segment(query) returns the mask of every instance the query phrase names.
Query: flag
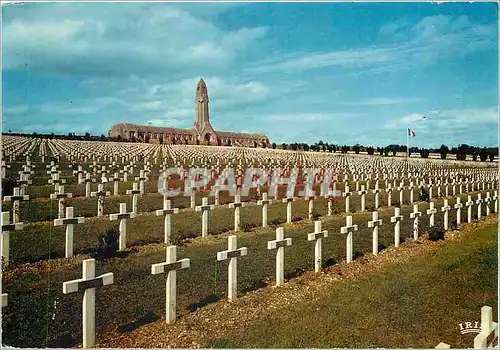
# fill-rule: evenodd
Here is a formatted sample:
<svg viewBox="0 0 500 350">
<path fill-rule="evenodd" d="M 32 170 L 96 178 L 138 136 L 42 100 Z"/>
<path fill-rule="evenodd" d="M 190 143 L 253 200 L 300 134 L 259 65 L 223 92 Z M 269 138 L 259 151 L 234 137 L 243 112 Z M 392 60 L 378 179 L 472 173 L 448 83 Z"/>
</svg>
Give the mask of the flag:
<svg viewBox="0 0 500 350">
<path fill-rule="evenodd" d="M 411 135 L 413 137 L 417 136 L 416 135 L 415 131 L 408 129 L 408 135 Z"/>
</svg>

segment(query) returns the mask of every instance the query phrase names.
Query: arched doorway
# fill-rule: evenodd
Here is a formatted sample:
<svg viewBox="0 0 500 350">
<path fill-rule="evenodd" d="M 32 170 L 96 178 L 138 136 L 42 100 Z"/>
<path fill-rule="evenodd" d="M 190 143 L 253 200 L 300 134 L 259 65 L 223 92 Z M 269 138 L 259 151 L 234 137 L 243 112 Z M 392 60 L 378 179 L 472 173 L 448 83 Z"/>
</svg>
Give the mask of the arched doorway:
<svg viewBox="0 0 500 350">
<path fill-rule="evenodd" d="M 210 144 L 211 136 L 210 132 L 209 134 L 208 132 L 206 135 L 205 133 L 204 140 L 207 144 Z"/>
<path fill-rule="evenodd" d="M 227 146 L 232 146 L 232 145 L 230 138 L 227 142 Z"/>
</svg>

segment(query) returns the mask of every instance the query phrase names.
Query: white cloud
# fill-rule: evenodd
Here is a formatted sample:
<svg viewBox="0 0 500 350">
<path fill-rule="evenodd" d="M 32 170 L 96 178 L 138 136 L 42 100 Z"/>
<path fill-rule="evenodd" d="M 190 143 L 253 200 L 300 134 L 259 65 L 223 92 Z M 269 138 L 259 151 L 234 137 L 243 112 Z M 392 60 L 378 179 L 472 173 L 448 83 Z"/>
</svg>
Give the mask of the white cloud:
<svg viewBox="0 0 500 350">
<path fill-rule="evenodd" d="M 496 29 L 494 25 L 483 25 L 470 22 L 466 16 L 455 18 L 447 16 L 430 16 L 424 18 L 411 28 L 405 20 L 386 24 L 381 28 L 380 33 L 386 35 L 397 34 L 396 38 L 400 39 L 397 44 L 388 44 L 383 46 L 331 51 L 327 52 L 306 52 L 284 55 L 280 57 L 261 61 L 246 69 L 249 73 L 260 73 L 278 71 L 308 70 L 329 67 L 349 68 L 358 71 L 359 69 L 392 71 L 398 69 L 414 67 L 415 64 L 424 65 L 429 65 L 440 59 L 486 49 L 496 49 L 497 41 Z"/>
</svg>

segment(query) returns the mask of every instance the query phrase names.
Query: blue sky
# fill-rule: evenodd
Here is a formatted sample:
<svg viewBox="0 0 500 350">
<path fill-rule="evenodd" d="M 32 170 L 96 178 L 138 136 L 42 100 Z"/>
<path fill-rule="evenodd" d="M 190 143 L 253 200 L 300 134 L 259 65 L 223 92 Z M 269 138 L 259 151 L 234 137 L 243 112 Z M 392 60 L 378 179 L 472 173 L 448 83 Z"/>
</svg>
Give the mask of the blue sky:
<svg viewBox="0 0 500 350">
<path fill-rule="evenodd" d="M 197 81 L 203 76 L 209 90 L 211 121 L 216 131 L 264 132 L 274 142 L 323 142 L 371 145 L 406 144 L 406 127 L 417 131 L 412 146 L 437 147 L 443 143 L 452 146 L 461 143 L 483 146 L 498 146 L 498 33 L 497 4 L 490 3 L 198 3 L 30 3 L 3 6 L 2 43 L 3 129 L 17 132 L 78 133 L 107 134 L 111 125 L 120 122 L 190 128 L 194 120 L 194 97 Z"/>
</svg>

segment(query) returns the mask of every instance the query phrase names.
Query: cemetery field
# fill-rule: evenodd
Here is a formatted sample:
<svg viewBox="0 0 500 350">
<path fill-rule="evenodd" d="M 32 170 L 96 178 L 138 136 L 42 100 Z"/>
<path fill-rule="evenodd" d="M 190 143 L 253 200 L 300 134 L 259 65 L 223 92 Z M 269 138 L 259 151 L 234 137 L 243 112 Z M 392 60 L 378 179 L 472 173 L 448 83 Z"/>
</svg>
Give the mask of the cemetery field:
<svg viewBox="0 0 500 350">
<path fill-rule="evenodd" d="M 490 293 L 490 277 L 484 274 L 481 253 L 491 248 L 489 231 L 474 227 L 498 220 L 498 170 L 490 165 L 448 161 L 405 160 L 385 157 L 224 147 L 180 146 L 6 138 L 2 174 L 2 343 L 14 347 L 99 347 L 300 346 L 429 346 L 455 339 L 451 333 L 435 333 L 446 328 L 436 326 L 421 343 L 396 343 L 413 335 L 410 325 L 435 322 L 427 318 L 454 308 L 444 298 L 454 294 L 476 299 L 458 310 L 477 313 L 482 305 L 492 301 L 476 296 Z M 454 266 L 462 249 L 463 273 L 437 264 Z M 390 332 L 382 317 L 394 316 Z M 329 333 L 331 323 L 339 330 L 320 338 L 319 333 Z M 163 190 L 177 188 L 180 193 L 164 195 Z M 472 281 L 472 290 L 465 290 L 464 281 Z M 287 193 L 287 180 L 297 184 Z M 446 259 L 437 259 L 441 252 L 450 252 Z M 174 166 L 178 173 L 164 175 Z M 300 193 L 311 184 L 311 193 Z M 312 339 L 323 339 L 324 343 L 315 343 Z M 474 278 L 484 284 L 476 286 Z"/>
<path fill-rule="evenodd" d="M 498 216 L 494 215 L 479 223 L 467 224 L 459 231 L 448 232 L 445 241 L 435 242 L 423 240 L 416 243 L 409 240 L 397 249 L 393 247 L 381 252 L 379 256 L 366 256 L 350 264 L 342 264 L 326 269 L 319 275 L 309 272 L 292 280 L 282 289 L 271 288 L 240 299 L 233 306 L 226 303 L 210 306 L 170 327 L 158 321 L 135 332 L 104 341 L 102 346 L 146 346 L 159 347 L 171 344 L 182 346 L 249 348 L 355 347 L 360 348 L 380 347 L 393 348 L 433 348 L 440 339 L 455 348 L 469 348 L 476 334 L 460 334 L 459 323 L 480 320 L 480 308 L 484 305 L 492 306 L 494 315 L 497 309 L 497 283 L 498 269 L 497 252 Z M 176 334 L 182 334 L 181 339 L 174 339 Z"/>
</svg>

